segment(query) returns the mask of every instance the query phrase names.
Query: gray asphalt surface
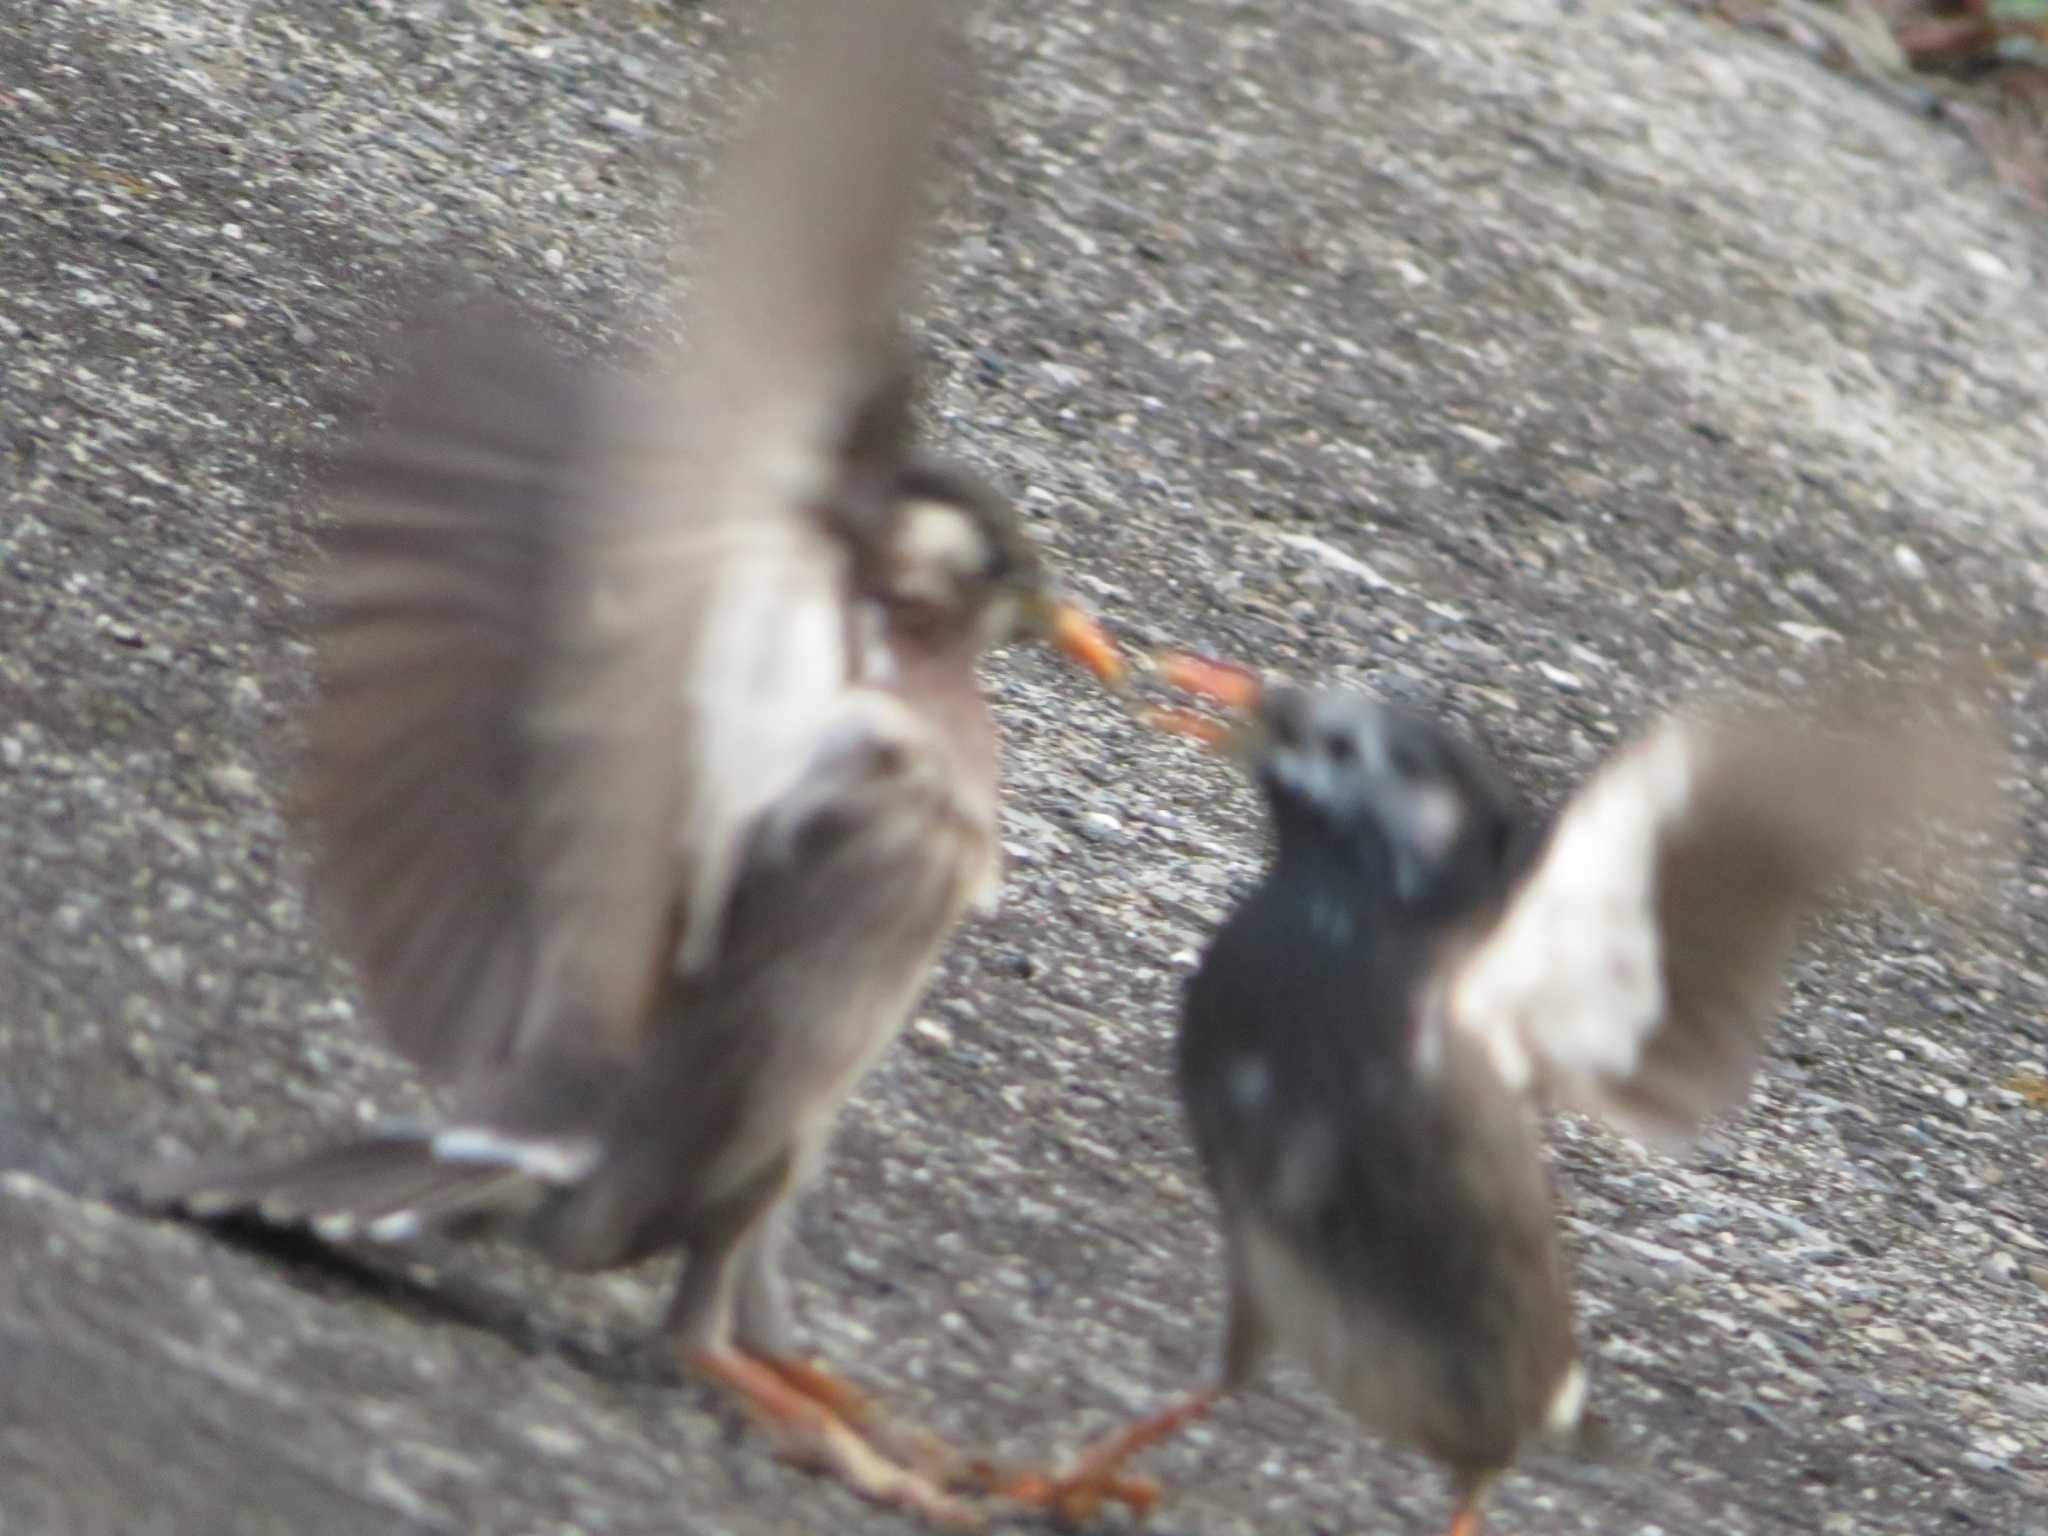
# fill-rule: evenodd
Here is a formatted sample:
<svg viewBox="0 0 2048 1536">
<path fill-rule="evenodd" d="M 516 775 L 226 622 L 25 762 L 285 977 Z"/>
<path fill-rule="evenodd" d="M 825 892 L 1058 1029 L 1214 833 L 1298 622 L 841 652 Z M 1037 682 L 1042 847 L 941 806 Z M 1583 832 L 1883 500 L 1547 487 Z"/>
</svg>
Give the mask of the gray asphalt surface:
<svg viewBox="0 0 2048 1536">
<path fill-rule="evenodd" d="M 1564 1124 L 1558 1168 L 1602 1412 L 1626 1450 L 1610 1468 L 1535 1467 L 1502 1486 L 1495 1530 L 1521 1532 L 2048 1532 L 2048 1114 L 2005 1083 L 2048 1070 L 2048 853 L 2042 800 L 2048 247 L 1950 134 L 1791 56 L 1673 9 L 1534 1 L 1012 1 L 976 7 L 987 116 L 961 140 L 927 316 L 941 435 L 1020 494 L 1077 586 L 1136 640 L 1178 641 L 1430 699 L 1480 719 L 1523 779 L 1553 792 L 1655 709 L 1720 678 L 1801 669 L 1843 642 L 1904 658 L 1969 625 L 2013 720 L 2015 817 L 1984 897 L 1851 912 L 1806 947 L 1758 1098 L 1682 1163 Z M 491 1250 L 434 1255 L 381 1286 L 116 1211 L 101 1195 L 138 1156 L 297 1140 L 420 1104 L 306 922 L 280 814 L 307 665 L 297 610 L 312 518 L 301 480 L 408 314 L 457 274 L 531 303 L 574 345 L 605 351 L 665 249 L 671 160 L 686 190 L 730 95 L 725 10 L 607 0 L 36 0 L 0 25 L 0 1235 L 0 1532 L 889 1533 L 902 1523 L 774 1461 L 714 1398 L 647 1359 L 666 1271 L 568 1283 Z M 1223 769 L 1134 730 L 1048 662 L 1020 655 L 990 669 L 1008 746 L 1009 903 L 954 945 L 922 1018 L 849 1113 L 796 1265 L 812 1342 L 906 1413 L 1015 1457 L 1076 1443 L 1205 1369 L 1218 1325 L 1212 1238 L 1164 1071 L 1179 977 L 1258 854 L 1252 803 Z M 1149 1465 L 1170 1483 L 1162 1536 L 1429 1530 L 1447 1508 L 1433 1473 L 1366 1440 L 1284 1369 Z"/>
</svg>

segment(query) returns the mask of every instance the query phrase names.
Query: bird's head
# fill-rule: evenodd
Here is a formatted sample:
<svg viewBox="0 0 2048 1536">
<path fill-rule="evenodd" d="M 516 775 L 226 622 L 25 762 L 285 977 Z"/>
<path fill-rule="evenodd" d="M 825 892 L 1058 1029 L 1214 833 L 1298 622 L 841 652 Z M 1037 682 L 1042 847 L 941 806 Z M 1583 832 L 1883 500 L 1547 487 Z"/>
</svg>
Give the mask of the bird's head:
<svg viewBox="0 0 2048 1536">
<path fill-rule="evenodd" d="M 1396 899 L 1405 905 L 1451 898 L 1499 872 L 1521 825 L 1512 793 L 1471 745 L 1426 717 L 1343 690 L 1265 689 L 1235 742 L 1248 759 L 1269 804 L 1283 860 L 1298 847 L 1344 853 L 1385 871 Z"/>
<path fill-rule="evenodd" d="M 952 466 L 916 462 L 901 470 L 889 509 L 875 536 L 869 580 L 898 638 L 920 644 L 964 643 L 975 651 L 1030 637 L 1049 643 L 1108 684 L 1120 684 L 1124 672 L 1113 646 L 1094 620 L 1055 590 L 1050 573 L 1006 499 L 984 482 Z"/>
</svg>

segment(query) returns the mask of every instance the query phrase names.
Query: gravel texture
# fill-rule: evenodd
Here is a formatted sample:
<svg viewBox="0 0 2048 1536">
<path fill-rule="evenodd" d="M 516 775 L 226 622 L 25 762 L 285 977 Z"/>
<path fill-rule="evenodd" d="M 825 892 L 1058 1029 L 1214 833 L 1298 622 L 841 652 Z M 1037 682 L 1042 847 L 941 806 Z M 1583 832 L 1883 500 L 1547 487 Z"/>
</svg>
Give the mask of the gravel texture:
<svg viewBox="0 0 2048 1536">
<path fill-rule="evenodd" d="M 1956 139 L 1796 57 L 1682 11 L 1597 3 L 1007 0 L 975 8 L 987 104 L 963 133 L 926 316 L 942 437 L 1017 490 L 1078 588 L 1138 640 L 1176 640 L 1442 703 L 1481 722 L 1521 778 L 1549 792 L 1689 688 L 1803 668 L 1845 644 L 1902 658 L 1968 626 L 2011 717 L 2015 814 L 1975 899 L 1881 902 L 1832 920 L 1805 949 L 1759 1094 L 1683 1163 L 1564 1124 L 1557 1159 L 1601 1411 L 1623 1442 L 1612 1466 L 1532 1468 L 1502 1486 L 1495 1530 L 1519 1532 L 2048 1532 L 2048 1112 L 2012 1083 L 2048 1074 L 2048 820 L 2044 822 L 2048 249 Z M 902 1525 L 787 1467 L 644 1353 L 666 1273 L 564 1283 L 489 1249 L 431 1255 L 381 1284 L 118 1212 L 102 1192 L 138 1156 L 298 1139 L 420 1105 L 307 924 L 280 811 L 307 669 L 297 607 L 311 527 L 301 465 L 336 433 L 404 319 L 459 274 L 533 305 L 576 347 L 616 347 L 732 95 L 727 10 L 606 0 L 35 0 L 0 26 L 0 1168 L 0 1530 L 11 1536 L 176 1532 L 878 1532 Z M 1089 1436 L 1205 1369 L 1219 1326 L 1213 1238 L 1165 1073 L 1178 982 L 1259 850 L 1250 797 L 1219 767 L 1135 731 L 1048 662 L 1020 655 L 990 669 L 1008 743 L 1008 905 L 953 946 L 923 1016 L 850 1111 L 796 1261 L 812 1341 L 897 1406 L 962 1439 L 1021 1456 Z M 1149 1465 L 1172 1484 L 1162 1535 L 1428 1530 L 1446 1509 L 1436 1476 L 1364 1438 L 1282 1369 Z"/>
</svg>

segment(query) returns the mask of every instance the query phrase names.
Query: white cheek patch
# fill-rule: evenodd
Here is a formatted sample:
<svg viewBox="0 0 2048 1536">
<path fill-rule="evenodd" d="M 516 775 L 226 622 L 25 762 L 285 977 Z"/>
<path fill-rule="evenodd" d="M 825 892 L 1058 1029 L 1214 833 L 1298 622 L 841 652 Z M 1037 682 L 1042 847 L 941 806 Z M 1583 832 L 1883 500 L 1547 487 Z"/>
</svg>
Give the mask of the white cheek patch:
<svg viewBox="0 0 2048 1536">
<path fill-rule="evenodd" d="M 974 521 L 962 509 L 937 501 L 921 500 L 907 503 L 899 512 L 897 529 L 892 544 L 898 571 L 912 582 L 938 582 L 948 586 L 987 567 L 990 557 L 988 541 Z"/>
<path fill-rule="evenodd" d="M 1393 876 L 1397 892 L 1404 901 L 1416 898 L 1431 872 L 1438 868 L 1465 826 L 1466 808 L 1459 793 L 1446 784 L 1418 784 L 1405 784 L 1398 793 L 1389 830 L 1393 861 Z"/>
<path fill-rule="evenodd" d="M 1404 809 L 1404 830 L 1412 843 L 1429 863 L 1438 860 L 1453 846 L 1463 829 L 1466 819 L 1465 805 L 1459 794 L 1447 784 L 1433 784 L 1413 790 Z"/>
<path fill-rule="evenodd" d="M 1276 781 L 1301 799 L 1315 805 L 1329 805 L 1334 798 L 1335 786 L 1333 771 L 1325 759 L 1291 751 L 1275 755 L 1271 770 Z"/>
</svg>

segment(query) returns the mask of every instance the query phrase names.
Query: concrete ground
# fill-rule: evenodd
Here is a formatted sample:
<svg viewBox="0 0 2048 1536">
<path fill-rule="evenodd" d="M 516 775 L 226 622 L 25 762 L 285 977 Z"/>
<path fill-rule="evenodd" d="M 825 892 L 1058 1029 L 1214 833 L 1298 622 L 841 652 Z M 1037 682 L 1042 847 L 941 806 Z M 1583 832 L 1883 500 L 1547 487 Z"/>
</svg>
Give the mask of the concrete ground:
<svg viewBox="0 0 2048 1536">
<path fill-rule="evenodd" d="M 2048 328 L 2043 242 L 1951 133 L 1757 40 L 1654 5 L 1430 0 L 1012 0 L 975 7 L 987 115 L 961 140 L 926 320 L 942 439 L 1016 490 L 1077 587 L 1136 640 L 1174 640 L 1439 701 L 1482 722 L 1519 775 L 1548 792 L 1688 688 L 1802 667 L 1843 643 L 1902 658 L 1971 629 L 2013 720 L 2015 818 L 1984 896 L 1846 913 L 1805 948 L 1757 1098 L 1682 1163 L 1564 1124 L 1557 1158 L 1599 1408 L 1624 1442 L 1612 1467 L 1533 1467 L 1502 1485 L 1495 1530 L 1520 1533 L 2048 1532 L 2048 1112 L 2012 1083 L 2048 1073 L 2048 832 L 2043 810 Z M 120 1212 L 102 1198 L 121 1168 L 150 1154 L 299 1141 L 421 1103 L 308 926 L 280 809 L 307 672 L 299 609 L 312 519 L 301 476 L 409 313 L 457 274 L 513 294 L 598 351 L 663 258 L 671 161 L 686 190 L 729 96 L 727 9 L 602 0 L 35 0 L 0 27 L 0 1172 L 0 1533 L 894 1533 L 902 1523 L 775 1461 L 714 1399 L 645 1355 L 666 1272 L 566 1283 L 488 1249 L 437 1255 L 381 1285 Z M 1179 977 L 1259 852 L 1252 803 L 1224 769 L 1136 732 L 1048 662 L 1020 655 L 990 668 L 1008 744 L 1009 904 L 954 944 L 922 1017 L 848 1113 L 831 1176 L 806 1209 L 797 1277 L 813 1343 L 909 1414 L 1015 1457 L 1075 1443 L 1205 1370 L 1219 1324 L 1213 1236 L 1165 1075 Z M 1170 1483 L 1161 1536 L 1428 1531 L 1447 1508 L 1436 1474 L 1369 1441 L 1284 1369 L 1148 1465 Z"/>
</svg>

